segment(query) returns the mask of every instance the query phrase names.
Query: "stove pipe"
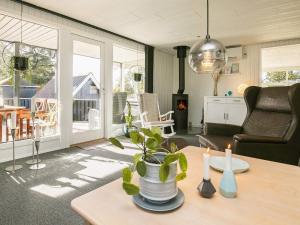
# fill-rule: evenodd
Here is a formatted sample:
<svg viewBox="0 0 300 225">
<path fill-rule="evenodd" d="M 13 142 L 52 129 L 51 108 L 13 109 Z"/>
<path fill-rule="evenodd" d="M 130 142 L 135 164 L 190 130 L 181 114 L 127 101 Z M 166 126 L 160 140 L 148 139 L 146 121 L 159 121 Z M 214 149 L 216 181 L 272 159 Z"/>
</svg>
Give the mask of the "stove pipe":
<svg viewBox="0 0 300 225">
<path fill-rule="evenodd" d="M 179 90 L 178 88 L 177 94 L 183 94 L 185 89 L 185 66 L 186 50 L 190 48 L 187 46 L 177 46 L 173 48 L 177 50 L 177 57 L 179 60 Z"/>
</svg>

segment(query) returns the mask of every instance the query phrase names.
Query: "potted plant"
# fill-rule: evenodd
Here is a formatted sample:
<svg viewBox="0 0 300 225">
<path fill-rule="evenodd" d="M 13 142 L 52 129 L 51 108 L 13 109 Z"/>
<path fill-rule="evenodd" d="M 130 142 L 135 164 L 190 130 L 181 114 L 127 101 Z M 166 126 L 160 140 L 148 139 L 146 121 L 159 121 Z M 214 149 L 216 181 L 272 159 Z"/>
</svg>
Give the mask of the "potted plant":
<svg viewBox="0 0 300 225">
<path fill-rule="evenodd" d="M 162 147 L 163 138 L 161 136 L 160 129 L 149 129 L 141 128 L 141 131 L 134 131 L 130 132 L 131 142 L 139 148 L 141 152 L 134 155 L 133 157 L 134 165 L 132 169 L 135 169 L 139 175 L 139 187 L 132 183 L 132 170 L 126 167 L 123 171 L 123 188 L 128 195 L 135 195 L 139 194 L 150 201 L 157 202 L 164 202 L 176 197 L 178 190 L 177 185 L 177 181 L 183 180 L 186 176 L 187 166 L 187 159 L 183 152 L 179 151 L 177 147 L 174 143 L 171 144 L 170 150 Z M 125 147 L 115 138 L 110 138 L 109 141 L 114 145 L 122 149 Z M 179 164 L 180 172 L 177 172 L 177 164 Z"/>
<path fill-rule="evenodd" d="M 126 103 L 127 103 L 128 113 L 125 117 L 125 121 L 126 123 L 124 127 L 124 135 L 129 138 L 130 138 L 130 132 L 138 129 L 137 128 L 137 127 L 133 125 L 134 116 L 132 115 L 131 110 L 131 105 L 128 100 Z"/>
<path fill-rule="evenodd" d="M 134 81 L 136 82 L 140 82 L 141 81 L 142 73 L 135 73 L 133 74 L 134 76 Z"/>
</svg>

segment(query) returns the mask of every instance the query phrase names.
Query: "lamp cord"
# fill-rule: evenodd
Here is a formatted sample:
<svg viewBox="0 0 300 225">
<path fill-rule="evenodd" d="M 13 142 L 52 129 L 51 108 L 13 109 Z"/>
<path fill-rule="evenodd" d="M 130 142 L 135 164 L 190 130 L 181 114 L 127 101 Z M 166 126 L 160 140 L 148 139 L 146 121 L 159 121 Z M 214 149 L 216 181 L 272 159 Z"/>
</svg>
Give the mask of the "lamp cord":
<svg viewBox="0 0 300 225">
<path fill-rule="evenodd" d="M 210 39 L 209 30 L 209 0 L 207 0 L 207 30 L 206 39 Z"/>
</svg>

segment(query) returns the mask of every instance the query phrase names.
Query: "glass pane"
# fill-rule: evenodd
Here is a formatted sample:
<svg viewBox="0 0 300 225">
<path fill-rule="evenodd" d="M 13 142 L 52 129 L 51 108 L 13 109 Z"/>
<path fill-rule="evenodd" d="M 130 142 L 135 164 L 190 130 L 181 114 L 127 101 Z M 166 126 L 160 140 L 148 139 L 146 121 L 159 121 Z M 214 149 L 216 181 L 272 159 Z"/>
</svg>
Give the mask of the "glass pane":
<svg viewBox="0 0 300 225">
<path fill-rule="evenodd" d="M 6 142 L 11 140 L 10 125 L 12 112 L 16 112 L 17 116 L 16 122 L 17 126 L 16 131 L 16 139 L 25 139 L 33 137 L 33 125 L 40 124 L 42 132 L 41 135 L 46 136 L 54 135 L 58 132 L 58 128 L 57 79 L 57 46 L 58 34 L 57 30 L 38 24 L 23 20 L 23 39 L 20 38 L 21 28 L 19 19 L 1 14 L 2 21 L 15 21 L 15 23 L 8 23 L 0 28 L 0 118 L 0 142 Z M 23 71 L 16 69 L 15 64 L 18 56 L 28 59 L 28 68 Z M 24 33 L 30 26 L 31 32 Z"/>
<path fill-rule="evenodd" d="M 112 135 L 118 135 L 123 134 L 123 128 L 126 123 L 126 119 L 128 114 L 128 103 L 131 107 L 131 112 L 133 116 L 133 124 L 137 125 L 139 118 L 139 108 L 137 100 L 137 95 L 144 92 L 145 86 L 145 56 L 144 51 L 142 47 L 135 49 L 128 48 L 123 46 L 119 46 L 115 45 L 113 48 L 113 101 L 113 107 Z"/>
<path fill-rule="evenodd" d="M 261 53 L 261 59 L 262 65 L 261 63 L 262 73 L 262 85 L 265 86 L 286 85 L 290 85 L 300 81 L 299 71 L 300 65 L 300 44 L 290 45 L 272 47 L 266 48 L 262 48 Z"/>
<path fill-rule="evenodd" d="M 101 62 L 100 57 L 100 46 L 78 41 L 74 41 L 73 44 L 74 48 L 73 59 L 73 133 L 86 131 L 91 130 L 100 129 L 100 66 Z"/>
</svg>

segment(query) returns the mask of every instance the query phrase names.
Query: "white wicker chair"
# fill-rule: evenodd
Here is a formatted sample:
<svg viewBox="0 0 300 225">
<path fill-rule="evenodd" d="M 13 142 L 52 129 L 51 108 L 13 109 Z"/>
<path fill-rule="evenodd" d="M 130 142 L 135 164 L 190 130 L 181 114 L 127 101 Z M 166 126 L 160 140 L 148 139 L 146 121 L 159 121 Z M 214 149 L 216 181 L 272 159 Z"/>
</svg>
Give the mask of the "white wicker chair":
<svg viewBox="0 0 300 225">
<path fill-rule="evenodd" d="M 158 98 L 157 94 L 149 93 L 139 94 L 138 100 L 139 102 L 141 123 L 142 127 L 146 128 L 159 127 L 162 131 L 162 136 L 164 137 L 168 137 L 172 136 L 176 134 L 174 130 L 174 122 L 172 119 L 172 113 L 174 113 L 174 111 L 170 111 L 162 115 L 160 113 Z M 165 133 L 165 128 L 167 128 L 170 127 L 171 131 L 171 133 Z"/>
</svg>

